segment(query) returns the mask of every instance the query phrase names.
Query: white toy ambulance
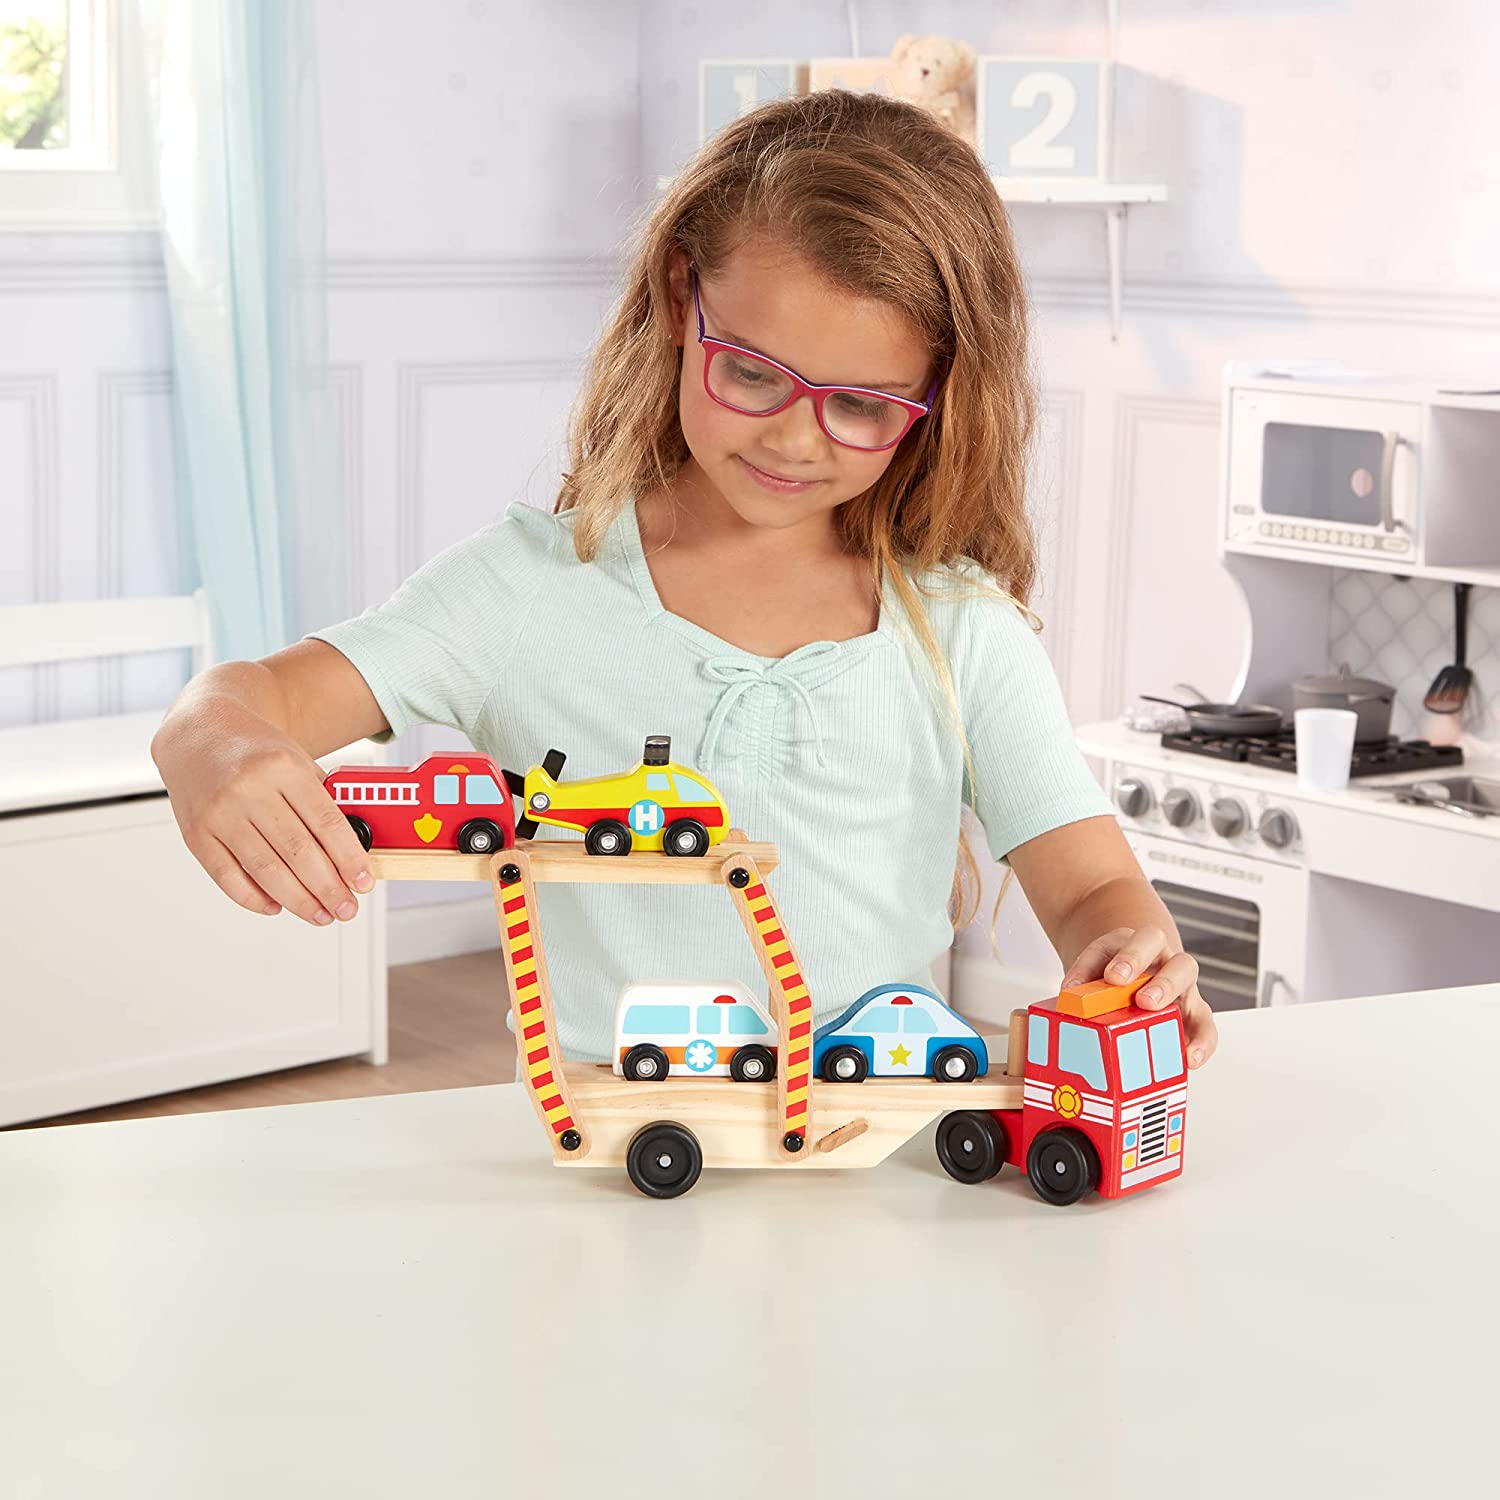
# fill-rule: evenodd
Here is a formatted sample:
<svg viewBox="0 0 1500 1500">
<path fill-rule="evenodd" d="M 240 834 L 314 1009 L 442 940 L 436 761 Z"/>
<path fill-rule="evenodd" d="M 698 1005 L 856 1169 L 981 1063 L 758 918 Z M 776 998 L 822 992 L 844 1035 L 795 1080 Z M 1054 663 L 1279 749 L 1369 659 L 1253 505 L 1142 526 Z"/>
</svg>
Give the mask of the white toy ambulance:
<svg viewBox="0 0 1500 1500">
<path fill-rule="evenodd" d="M 727 1077 L 740 1082 L 766 1082 L 774 1078 L 776 1066 L 776 1029 L 764 1003 L 745 986 L 734 982 L 658 981 L 626 985 L 616 1006 L 612 1071 L 628 1079 L 657 1082 L 667 1077 Z"/>
</svg>

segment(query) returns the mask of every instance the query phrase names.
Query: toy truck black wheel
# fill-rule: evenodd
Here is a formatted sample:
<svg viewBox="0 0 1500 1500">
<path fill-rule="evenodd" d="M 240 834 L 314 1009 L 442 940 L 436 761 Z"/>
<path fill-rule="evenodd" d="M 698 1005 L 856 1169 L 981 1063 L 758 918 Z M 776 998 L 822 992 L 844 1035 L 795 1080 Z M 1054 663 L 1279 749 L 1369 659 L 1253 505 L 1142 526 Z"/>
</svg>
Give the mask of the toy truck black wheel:
<svg viewBox="0 0 1500 1500">
<path fill-rule="evenodd" d="M 622 1061 L 622 1072 L 627 1079 L 641 1081 L 659 1081 L 669 1076 L 669 1060 L 662 1049 L 652 1044 L 639 1044 L 630 1048 Z"/>
<path fill-rule="evenodd" d="M 598 856 L 629 855 L 632 843 L 631 834 L 624 824 L 612 819 L 605 819 L 592 824 L 585 832 L 585 847 L 588 854 Z"/>
<path fill-rule="evenodd" d="M 1097 1155 L 1091 1143 L 1078 1131 L 1065 1127 L 1045 1130 L 1035 1138 L 1027 1154 L 1027 1176 L 1037 1196 L 1047 1203 L 1063 1207 L 1075 1203 L 1098 1184 L 1100 1168 Z"/>
<path fill-rule="evenodd" d="M 346 815 L 348 824 L 359 840 L 361 845 L 366 852 L 370 851 L 373 840 L 372 831 L 366 821 L 356 816 Z"/>
<path fill-rule="evenodd" d="M 644 1195 L 664 1199 L 682 1195 L 692 1187 L 701 1173 L 702 1153 L 696 1138 L 688 1129 L 674 1122 L 656 1122 L 643 1128 L 632 1140 L 627 1153 L 627 1170 L 631 1181 Z"/>
<path fill-rule="evenodd" d="M 740 1048 L 731 1056 L 730 1071 L 732 1080 L 742 1082 L 767 1082 L 775 1077 L 776 1063 L 774 1054 L 767 1048 L 758 1044 L 752 1044 Z"/>
<path fill-rule="evenodd" d="M 664 839 L 664 851 L 668 856 L 689 857 L 700 857 L 706 853 L 709 847 L 709 836 L 704 824 L 692 819 L 684 819 L 672 823 L 667 829 Z"/>
<path fill-rule="evenodd" d="M 1009 1146 L 1006 1128 L 990 1113 L 983 1111 L 957 1111 L 944 1116 L 938 1126 L 935 1143 L 939 1162 L 948 1175 L 961 1183 L 972 1185 L 987 1181 L 999 1173 L 1007 1158 Z"/>
<path fill-rule="evenodd" d="M 473 819 L 463 825 L 459 830 L 457 842 L 460 851 L 470 854 L 487 854 L 495 852 L 504 846 L 504 834 L 497 824 L 487 819 Z"/>
<path fill-rule="evenodd" d="M 931 1077 L 937 1082 L 968 1082 L 974 1080 L 978 1073 L 978 1061 L 976 1055 L 968 1048 L 958 1044 L 941 1049 L 933 1059 Z"/>
<path fill-rule="evenodd" d="M 822 1063 L 822 1077 L 829 1082 L 862 1082 L 868 1074 L 868 1060 L 859 1048 L 852 1046 L 837 1046 L 829 1050 L 824 1056 Z"/>
</svg>

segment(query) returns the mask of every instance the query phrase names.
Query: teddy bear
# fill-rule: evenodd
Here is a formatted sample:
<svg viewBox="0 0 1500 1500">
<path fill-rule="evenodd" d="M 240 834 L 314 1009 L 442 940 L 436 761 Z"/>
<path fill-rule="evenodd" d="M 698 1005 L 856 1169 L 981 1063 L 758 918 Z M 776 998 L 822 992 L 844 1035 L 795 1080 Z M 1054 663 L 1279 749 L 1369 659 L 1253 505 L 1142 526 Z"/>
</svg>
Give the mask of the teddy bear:
<svg viewBox="0 0 1500 1500">
<path fill-rule="evenodd" d="M 900 36 L 891 53 L 890 94 L 926 109 L 971 145 L 975 144 L 975 88 L 976 50 L 966 42 L 939 36 L 907 35 Z"/>
</svg>

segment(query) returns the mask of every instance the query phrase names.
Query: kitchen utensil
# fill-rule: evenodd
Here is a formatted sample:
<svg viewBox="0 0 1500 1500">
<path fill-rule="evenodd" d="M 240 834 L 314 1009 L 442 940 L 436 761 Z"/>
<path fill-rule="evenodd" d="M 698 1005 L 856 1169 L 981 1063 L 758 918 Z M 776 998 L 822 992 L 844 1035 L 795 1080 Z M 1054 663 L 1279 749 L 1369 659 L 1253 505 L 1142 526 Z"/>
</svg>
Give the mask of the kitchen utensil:
<svg viewBox="0 0 1500 1500">
<path fill-rule="evenodd" d="M 1193 729 L 1212 734 L 1239 736 L 1273 735 L 1282 731 L 1284 722 L 1281 710 L 1267 705 L 1231 705 L 1211 703 L 1188 704 L 1156 695 L 1140 694 L 1141 698 L 1147 701 L 1167 704 L 1182 709 L 1187 715 Z"/>
<path fill-rule="evenodd" d="M 1468 818 L 1482 818 L 1492 815 L 1489 811 L 1455 800 L 1437 795 L 1423 794 L 1418 786 L 1398 790 L 1394 795 L 1394 800 L 1407 804 L 1427 806 Z"/>
<path fill-rule="evenodd" d="M 1358 717 L 1355 739 L 1358 744 L 1388 739 L 1396 689 L 1375 679 L 1350 675 L 1347 663 L 1341 663 L 1337 675 L 1304 674 L 1296 679 L 1294 685 L 1294 705 L 1296 710 L 1307 708 L 1353 709 Z"/>
<path fill-rule="evenodd" d="M 1354 710 L 1339 708 L 1301 708 L 1294 712 L 1297 778 L 1298 786 L 1306 790 L 1328 792 L 1342 791 L 1348 786 L 1358 717 Z"/>
<path fill-rule="evenodd" d="M 1393 788 L 1395 800 L 1416 805 L 1427 805 L 1470 817 L 1487 817 L 1500 815 L 1500 782 L 1471 776 L 1428 779 Z"/>
<path fill-rule="evenodd" d="M 1455 663 L 1441 669 L 1424 699 L 1424 705 L 1429 711 L 1437 713 L 1459 713 L 1464 706 L 1472 681 L 1472 674 L 1466 665 L 1466 633 L 1468 596 L 1471 584 L 1461 582 L 1454 584 L 1455 625 Z"/>
</svg>

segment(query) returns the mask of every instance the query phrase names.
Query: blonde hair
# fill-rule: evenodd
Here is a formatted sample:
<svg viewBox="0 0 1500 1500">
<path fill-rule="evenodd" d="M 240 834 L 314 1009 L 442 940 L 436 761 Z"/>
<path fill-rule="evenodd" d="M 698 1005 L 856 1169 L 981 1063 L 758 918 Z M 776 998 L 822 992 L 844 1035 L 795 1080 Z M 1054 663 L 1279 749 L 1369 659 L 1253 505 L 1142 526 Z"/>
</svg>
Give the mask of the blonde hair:
<svg viewBox="0 0 1500 1500">
<path fill-rule="evenodd" d="M 941 378 L 933 409 L 905 438 L 878 482 L 838 508 L 837 519 L 846 547 L 870 559 L 876 594 L 888 579 L 960 735 L 971 786 L 974 774 L 951 676 L 918 595 L 936 595 L 925 574 L 953 584 L 961 558 L 977 564 L 997 593 L 1026 609 L 1036 572 L 1036 546 L 1024 505 L 1026 466 L 1036 410 L 1022 272 L 1005 208 L 975 150 L 924 110 L 884 96 L 829 90 L 773 102 L 737 120 L 715 136 L 677 176 L 640 224 L 624 291 L 596 348 L 569 426 L 569 463 L 555 509 L 576 509 L 575 550 L 590 561 L 628 498 L 665 488 L 690 456 L 678 417 L 679 358 L 669 271 L 670 252 L 680 246 L 708 279 L 747 241 L 764 231 L 838 289 L 896 307 L 924 336 Z M 978 868 L 963 838 L 950 913 L 957 927 L 972 919 L 978 898 Z"/>
</svg>

